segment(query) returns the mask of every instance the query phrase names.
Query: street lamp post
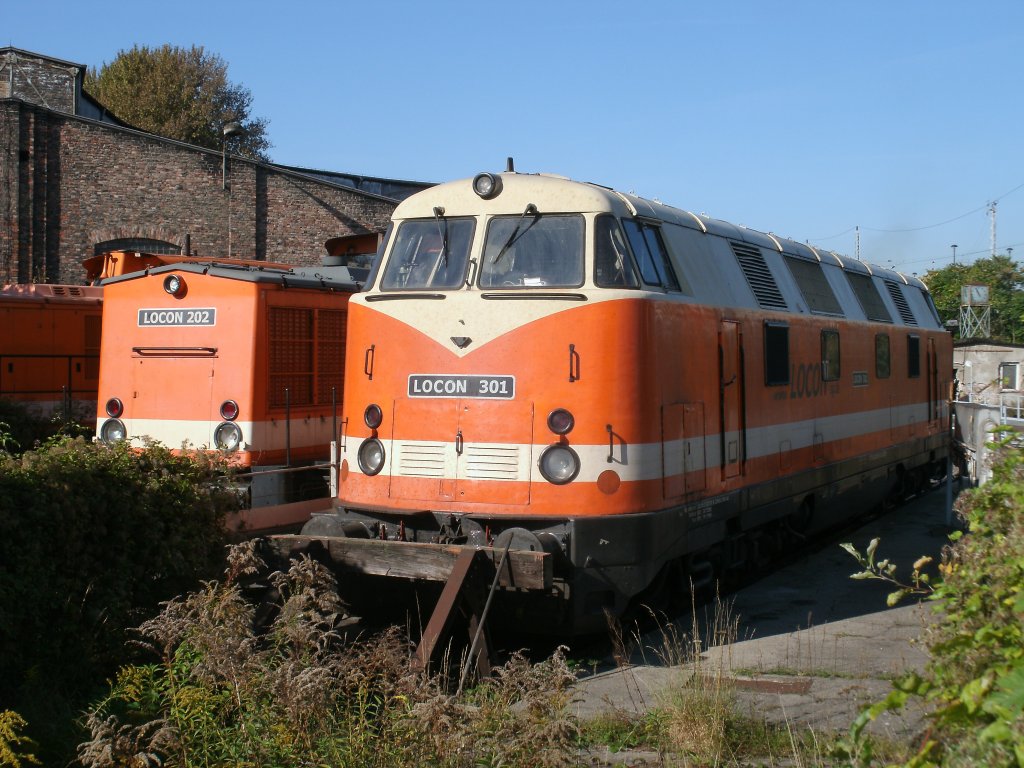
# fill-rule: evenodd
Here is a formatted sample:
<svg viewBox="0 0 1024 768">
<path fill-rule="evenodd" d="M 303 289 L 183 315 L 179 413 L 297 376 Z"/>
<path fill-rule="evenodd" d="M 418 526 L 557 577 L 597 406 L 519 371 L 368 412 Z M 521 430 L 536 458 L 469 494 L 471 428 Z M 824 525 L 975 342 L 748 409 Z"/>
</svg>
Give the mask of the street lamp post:
<svg viewBox="0 0 1024 768">
<path fill-rule="evenodd" d="M 242 135 L 244 131 L 240 123 L 233 121 L 224 124 L 222 131 L 222 186 L 224 190 L 229 189 L 227 179 L 227 153 L 226 149 L 228 139 L 237 136 Z"/>
<path fill-rule="evenodd" d="M 227 144 L 229 139 L 233 137 L 242 135 L 244 131 L 240 123 L 236 121 L 225 123 L 222 129 L 222 187 L 227 193 L 227 208 L 228 240 L 227 254 L 228 258 L 232 258 L 231 203 L 231 190 L 227 178 L 228 163 L 227 154 Z"/>
<path fill-rule="evenodd" d="M 958 246 L 957 244 L 953 244 L 950 246 L 952 250 L 952 262 L 954 266 L 956 263 L 956 250 Z"/>
</svg>

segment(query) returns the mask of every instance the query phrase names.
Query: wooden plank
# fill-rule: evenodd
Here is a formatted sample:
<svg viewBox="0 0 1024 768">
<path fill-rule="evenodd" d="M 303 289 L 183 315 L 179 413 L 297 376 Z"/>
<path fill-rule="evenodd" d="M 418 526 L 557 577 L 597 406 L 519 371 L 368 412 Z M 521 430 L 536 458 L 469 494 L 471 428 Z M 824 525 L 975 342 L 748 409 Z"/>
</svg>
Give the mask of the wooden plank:
<svg viewBox="0 0 1024 768">
<path fill-rule="evenodd" d="M 320 542 L 329 555 L 333 565 L 340 569 L 371 575 L 447 582 L 458 556 L 466 547 L 458 545 L 449 545 L 336 537 L 317 537 L 297 535 L 277 535 L 265 539 L 274 555 L 285 560 L 302 552 L 314 542 Z M 553 563 L 550 553 L 519 550 L 510 550 L 498 584 L 504 588 L 535 590 L 550 590 L 553 579 Z M 494 568 L 500 563 L 502 551 L 489 547 L 472 547 L 490 559 Z"/>
</svg>

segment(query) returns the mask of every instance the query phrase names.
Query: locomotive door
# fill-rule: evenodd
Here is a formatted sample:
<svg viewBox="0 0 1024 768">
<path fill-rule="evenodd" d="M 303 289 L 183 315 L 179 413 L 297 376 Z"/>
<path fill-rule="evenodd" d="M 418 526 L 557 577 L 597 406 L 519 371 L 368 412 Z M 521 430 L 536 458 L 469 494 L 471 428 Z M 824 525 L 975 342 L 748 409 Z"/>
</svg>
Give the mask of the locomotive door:
<svg viewBox="0 0 1024 768">
<path fill-rule="evenodd" d="M 663 439 L 663 494 L 666 499 L 674 498 L 706 488 L 705 469 L 703 403 L 685 403 L 664 406 L 662 431 Z"/>
<path fill-rule="evenodd" d="M 148 435 L 170 447 L 179 447 L 182 441 L 196 434 L 189 427 L 189 422 L 200 422 L 209 426 L 207 445 L 213 445 L 213 430 L 217 423 L 210 415 L 217 412 L 213 402 L 213 386 L 215 371 L 215 352 L 189 354 L 183 350 L 170 354 L 164 349 L 137 348 L 131 360 L 131 401 L 125 403 L 125 417 L 133 422 L 127 427 L 133 436 Z"/>
<path fill-rule="evenodd" d="M 463 399 L 430 398 L 426 399 L 400 399 L 395 402 L 394 431 L 390 492 L 392 496 L 426 500 L 521 504 L 529 503 L 532 459 L 533 403 Z M 433 440 L 403 441 L 399 435 L 407 429 L 421 433 L 428 426 Z"/>
<path fill-rule="evenodd" d="M 719 336 L 720 390 L 721 412 L 721 455 L 723 480 L 742 474 L 744 446 L 743 441 L 743 395 L 742 335 L 738 321 L 721 321 Z"/>
<path fill-rule="evenodd" d="M 938 426 L 938 422 L 940 407 L 940 399 L 938 377 L 938 366 L 935 339 L 928 339 L 927 352 L 928 402 L 928 418 L 930 425 L 934 428 Z"/>
</svg>

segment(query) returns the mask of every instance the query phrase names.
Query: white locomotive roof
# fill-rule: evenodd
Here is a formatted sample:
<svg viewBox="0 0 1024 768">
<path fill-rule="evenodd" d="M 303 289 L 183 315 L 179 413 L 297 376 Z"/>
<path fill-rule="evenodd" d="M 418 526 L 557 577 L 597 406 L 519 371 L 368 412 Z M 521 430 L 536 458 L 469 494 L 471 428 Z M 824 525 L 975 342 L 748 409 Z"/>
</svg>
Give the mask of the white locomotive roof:
<svg viewBox="0 0 1024 768">
<path fill-rule="evenodd" d="M 467 178 L 441 184 L 406 199 L 395 210 L 394 219 L 433 218 L 435 205 L 443 204 L 446 216 L 457 216 L 465 210 L 487 214 L 520 214 L 531 202 L 543 213 L 584 212 L 606 212 L 624 217 L 657 220 L 803 259 L 817 261 L 825 265 L 839 265 L 845 270 L 912 286 L 927 292 L 926 286 L 917 278 L 803 243 L 698 214 L 593 183 L 574 181 L 562 176 L 508 172 L 494 175 L 501 178 L 502 191 L 490 200 L 480 199 L 473 190 L 473 179 Z"/>
</svg>

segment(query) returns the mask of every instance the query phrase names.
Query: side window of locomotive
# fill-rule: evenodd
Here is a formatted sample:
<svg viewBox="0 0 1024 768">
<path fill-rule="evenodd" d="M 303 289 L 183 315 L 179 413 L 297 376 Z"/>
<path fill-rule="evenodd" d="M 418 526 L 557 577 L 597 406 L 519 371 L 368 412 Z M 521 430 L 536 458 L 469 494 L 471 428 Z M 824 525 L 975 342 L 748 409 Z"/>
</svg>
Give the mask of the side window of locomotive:
<svg viewBox="0 0 1024 768">
<path fill-rule="evenodd" d="M 789 350 L 788 333 L 789 329 L 787 325 L 778 323 L 766 322 L 764 326 L 764 342 L 765 382 L 766 386 L 784 385 L 789 384 L 790 378 Z"/>
<path fill-rule="evenodd" d="M 496 216 L 489 221 L 478 285 L 483 288 L 516 288 L 542 286 L 551 287 L 579 287 L 583 282 L 584 248 L 584 218 L 579 215 L 536 215 L 531 216 Z"/>
<path fill-rule="evenodd" d="M 840 342 L 839 333 L 834 330 L 822 330 L 821 337 L 822 377 L 823 381 L 837 381 L 840 377 Z"/>
<path fill-rule="evenodd" d="M 373 259 L 370 270 L 363 287 L 364 291 L 370 289 L 377 280 L 383 260 L 383 255 L 387 250 L 394 228 L 394 222 L 389 222 L 386 230 Z"/>
<path fill-rule="evenodd" d="M 642 279 L 645 285 L 659 286 L 671 291 L 680 291 L 680 285 L 668 257 L 659 228 L 627 219 L 622 221 L 628 239 L 638 263 Z"/>
<path fill-rule="evenodd" d="M 601 287 L 615 287 L 636 288 L 640 286 L 633 261 L 625 242 L 624 236 L 616 218 L 609 215 L 601 215 L 596 219 L 594 258 L 594 283 Z"/>
<path fill-rule="evenodd" d="M 875 337 L 875 364 L 876 378 L 882 379 L 889 378 L 891 371 L 890 339 L 888 334 L 877 334 Z"/>
<path fill-rule="evenodd" d="M 911 333 L 907 338 L 908 377 L 913 378 L 920 377 L 921 371 L 920 348 L 920 337 Z"/>
<path fill-rule="evenodd" d="M 405 221 L 399 226 L 393 247 L 381 281 L 381 290 L 433 289 L 448 289 L 459 288 L 463 284 L 474 227 L 474 219 L 440 219 Z"/>
</svg>

